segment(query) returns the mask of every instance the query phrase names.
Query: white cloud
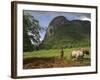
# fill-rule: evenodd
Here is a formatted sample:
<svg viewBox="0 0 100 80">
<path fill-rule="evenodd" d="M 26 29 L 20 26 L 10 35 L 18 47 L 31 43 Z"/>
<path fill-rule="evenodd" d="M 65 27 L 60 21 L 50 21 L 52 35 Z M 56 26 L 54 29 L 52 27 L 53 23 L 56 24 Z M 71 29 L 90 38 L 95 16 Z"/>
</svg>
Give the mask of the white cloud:
<svg viewBox="0 0 100 80">
<path fill-rule="evenodd" d="M 79 20 L 86 20 L 91 21 L 91 19 L 87 17 L 83 16 L 79 18 L 81 19 Z"/>
</svg>

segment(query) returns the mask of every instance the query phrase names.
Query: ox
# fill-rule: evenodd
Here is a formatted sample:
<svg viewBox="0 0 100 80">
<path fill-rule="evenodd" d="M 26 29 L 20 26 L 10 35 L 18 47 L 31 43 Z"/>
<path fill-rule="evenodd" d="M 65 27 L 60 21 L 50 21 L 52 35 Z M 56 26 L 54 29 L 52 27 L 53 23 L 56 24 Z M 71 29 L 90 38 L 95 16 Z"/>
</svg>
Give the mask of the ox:
<svg viewBox="0 0 100 80">
<path fill-rule="evenodd" d="M 77 60 L 84 59 L 82 58 L 86 55 L 89 55 L 89 51 L 87 49 L 82 48 L 72 51 L 72 52 L 71 56 L 73 60 L 73 58 Z"/>
</svg>

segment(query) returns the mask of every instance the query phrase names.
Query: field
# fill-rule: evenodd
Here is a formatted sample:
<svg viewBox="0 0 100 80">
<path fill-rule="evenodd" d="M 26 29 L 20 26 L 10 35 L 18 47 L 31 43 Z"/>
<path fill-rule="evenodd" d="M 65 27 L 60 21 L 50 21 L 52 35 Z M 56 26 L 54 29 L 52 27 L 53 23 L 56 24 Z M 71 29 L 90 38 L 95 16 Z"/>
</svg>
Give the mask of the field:
<svg viewBox="0 0 100 80">
<path fill-rule="evenodd" d="M 65 57 L 61 58 L 61 52 L 60 51 L 62 50 L 58 49 L 53 49 L 45 50 L 41 50 L 30 52 L 24 52 L 23 57 L 23 66 L 24 64 L 23 68 L 26 69 L 43 68 L 47 68 L 60 67 L 68 67 L 83 66 L 90 66 L 91 65 L 90 62 L 91 62 L 90 59 L 90 55 L 87 56 L 86 54 L 84 57 L 84 59 L 80 60 L 73 60 L 71 57 L 71 52 L 77 48 L 66 48 L 68 49 L 63 49 L 64 51 L 64 56 Z M 87 48 L 89 49 L 88 46 Z"/>
</svg>

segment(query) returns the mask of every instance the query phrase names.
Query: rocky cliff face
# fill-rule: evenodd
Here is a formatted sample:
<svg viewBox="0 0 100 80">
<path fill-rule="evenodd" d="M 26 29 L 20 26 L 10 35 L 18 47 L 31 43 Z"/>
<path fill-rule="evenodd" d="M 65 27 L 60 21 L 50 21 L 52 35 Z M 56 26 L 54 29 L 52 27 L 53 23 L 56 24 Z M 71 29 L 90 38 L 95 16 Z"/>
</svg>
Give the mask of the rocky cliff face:
<svg viewBox="0 0 100 80">
<path fill-rule="evenodd" d="M 58 16 L 54 18 L 49 25 L 47 31 L 47 35 L 49 36 L 54 35 L 54 34 L 57 29 L 58 28 L 62 26 L 63 25 L 69 24 L 69 21 L 63 16 Z"/>
<path fill-rule="evenodd" d="M 58 25 L 58 27 L 65 24 L 69 23 L 69 21 L 63 16 L 58 16 L 54 18 L 49 25 L 50 27 L 51 25 L 57 27 Z"/>
<path fill-rule="evenodd" d="M 76 47 L 89 46 L 90 44 L 90 30 L 91 30 L 90 26 L 91 26 L 89 21 L 74 20 L 70 21 L 68 20 L 63 16 L 58 16 L 54 18 L 49 25 L 47 30 L 46 35 L 43 42 L 43 44 L 47 49 L 47 47 L 50 48 L 67 47 L 66 48 L 72 47 Z"/>
</svg>

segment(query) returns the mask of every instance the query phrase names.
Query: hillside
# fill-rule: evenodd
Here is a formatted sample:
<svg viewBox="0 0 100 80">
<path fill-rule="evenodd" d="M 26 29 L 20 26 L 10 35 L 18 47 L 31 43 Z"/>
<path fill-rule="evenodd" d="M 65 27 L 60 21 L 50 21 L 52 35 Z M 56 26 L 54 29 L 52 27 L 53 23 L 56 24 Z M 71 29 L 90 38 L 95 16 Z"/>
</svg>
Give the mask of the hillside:
<svg viewBox="0 0 100 80">
<path fill-rule="evenodd" d="M 42 47 L 46 49 L 56 48 L 60 48 L 62 47 L 66 48 L 81 47 L 90 46 L 90 33 L 91 27 L 89 26 L 91 26 L 89 21 L 74 20 L 70 21 L 63 16 L 58 16 L 54 18 L 49 25 L 47 30 L 46 33 L 45 37 L 42 43 Z"/>
</svg>

